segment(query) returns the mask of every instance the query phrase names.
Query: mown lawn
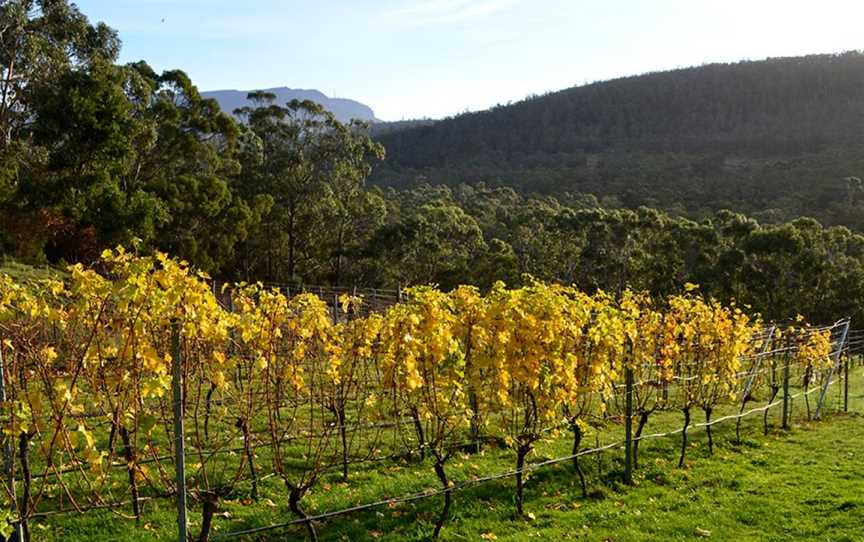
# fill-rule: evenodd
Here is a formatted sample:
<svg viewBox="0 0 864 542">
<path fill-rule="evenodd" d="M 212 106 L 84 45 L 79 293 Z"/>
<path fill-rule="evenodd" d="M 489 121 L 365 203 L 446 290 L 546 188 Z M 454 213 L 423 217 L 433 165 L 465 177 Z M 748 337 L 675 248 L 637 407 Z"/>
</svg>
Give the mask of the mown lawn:
<svg viewBox="0 0 864 542">
<path fill-rule="evenodd" d="M 715 426 L 715 453 L 709 457 L 704 429 L 693 429 L 685 468 L 677 469 L 678 435 L 644 442 L 640 451 L 640 466 L 632 488 L 620 484 L 622 453 L 618 450 L 582 459 L 590 484 L 590 497 L 583 500 L 578 482 L 569 462 L 537 470 L 526 484 L 526 508 L 534 519 L 516 519 L 513 513 L 513 478 L 491 482 L 456 493 L 453 514 L 442 534 L 441 540 L 547 540 L 635 541 L 652 540 L 754 540 L 864 541 L 864 417 L 854 412 L 864 412 L 864 380 L 861 367 L 855 369 L 849 415 L 839 411 L 839 388 L 832 389 L 824 421 L 806 422 L 803 401 L 793 401 L 794 424 L 790 431 L 779 430 L 779 407 L 771 410 L 769 435 L 762 435 L 762 414 L 745 418 L 742 442 L 736 443 L 734 421 Z M 107 511 L 52 517 L 33 522 L 34 541 L 118 541 L 175 540 L 173 501 L 156 499 L 145 504 L 145 519 L 139 524 Z M 438 486 L 429 462 L 423 463 L 382 463 L 356 468 L 349 483 L 340 483 L 335 475 L 323 481 L 304 503 L 311 514 Z M 318 525 L 322 541 L 360 540 L 428 540 L 441 502 L 440 497 L 336 518 Z M 293 519 L 286 505 L 283 486 L 274 476 L 262 482 L 262 500 L 255 504 L 243 496 L 249 488 L 243 487 L 224 505 L 216 526 L 216 534 Z M 456 455 L 447 469 L 456 480 L 513 469 L 512 452 L 491 448 L 478 455 Z M 531 461 L 567 455 L 569 441 L 566 437 L 541 445 Z M 300 540 L 306 535 L 302 528 L 290 528 L 247 537 L 240 540 Z M 678 428 L 681 414 L 669 411 L 651 420 L 646 433 Z M 620 439 L 621 424 L 613 423 L 598 432 L 602 443 Z M 200 513 L 193 503 L 191 533 L 200 525 Z M 585 444 L 594 444 L 593 433 Z"/>
</svg>

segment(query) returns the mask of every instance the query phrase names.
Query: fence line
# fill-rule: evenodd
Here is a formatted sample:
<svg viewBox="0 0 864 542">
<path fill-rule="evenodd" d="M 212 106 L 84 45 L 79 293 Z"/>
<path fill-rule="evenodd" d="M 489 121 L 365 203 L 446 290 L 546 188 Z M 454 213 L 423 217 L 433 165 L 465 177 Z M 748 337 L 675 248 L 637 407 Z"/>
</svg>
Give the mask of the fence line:
<svg viewBox="0 0 864 542">
<path fill-rule="evenodd" d="M 329 518 L 391 504 L 410 502 L 460 490 L 476 485 L 518 475 L 587 455 L 600 454 L 624 444 L 626 448 L 625 463 L 629 465 L 632 444 L 643 440 L 670 436 L 684 432 L 687 428 L 636 437 L 629 434 L 624 440 L 561 457 L 527 465 L 523 468 L 464 481 L 445 489 L 431 490 L 357 506 L 282 523 L 212 536 L 213 540 L 243 536 Z M 737 373 L 736 379 L 755 376 L 780 369 L 786 369 L 784 378 L 787 389 L 781 399 L 772 400 L 769 404 L 707 422 L 692 424 L 694 428 L 709 427 L 728 420 L 739 420 L 754 413 L 765 412 L 781 404 L 785 407 L 791 399 L 809 395 L 821 389 L 821 394 L 815 415 L 818 420 L 829 387 L 834 384 L 834 374 L 840 370 L 843 352 L 854 352 L 864 345 L 864 331 L 858 330 L 849 331 L 849 320 L 842 320 L 832 325 L 811 329 L 816 330 L 833 330 L 842 328 L 839 338 L 832 342 L 833 363 L 828 369 L 819 372 L 820 376 L 827 374 L 822 387 L 817 387 L 792 395 L 788 394 L 789 360 L 784 366 Z M 176 491 L 174 495 L 177 500 L 178 538 L 184 542 L 187 538 L 186 498 L 188 492 L 186 488 L 185 461 L 188 454 L 185 450 L 183 371 L 179 334 L 176 326 L 172 338 L 173 365 L 172 370 L 172 404 L 174 428 L 174 466 L 176 473 Z M 633 412 L 632 398 L 635 386 L 650 385 L 651 381 L 633 383 L 631 378 L 627 381 L 625 396 L 628 400 L 625 419 L 628 424 L 632 422 Z M 795 350 L 787 346 L 763 352 L 746 358 L 760 360 Z M 122 503 L 107 503 L 86 508 L 90 510 L 120 507 Z M 44 517 L 63 512 L 57 511 L 32 512 L 28 517 Z M 0 383 L 4 381 L 2 360 L 0 356 Z M 848 395 L 848 364 L 844 380 Z M 153 497 L 140 498 L 136 497 L 131 501 L 136 503 Z M 193 452 L 198 455 L 210 452 L 199 449 Z M 0 384 L 0 402 L 5 390 Z M 784 407 L 784 427 L 788 418 Z M 678 378 L 679 382 L 693 378 Z M 9 484 L 14 489 L 14 479 Z M 339 428 L 348 427 L 344 423 Z M 10 442 L 6 438 L 6 448 Z M 217 449 L 212 453 L 222 453 Z M 403 297 L 400 291 L 397 298 Z"/>
<path fill-rule="evenodd" d="M 459 491 L 478 485 L 536 471 L 542 468 L 570 461 L 584 456 L 599 454 L 626 445 L 626 440 L 619 440 L 612 443 L 571 454 L 527 465 L 521 469 L 515 469 L 491 475 L 470 479 L 454 484 L 449 488 L 432 489 L 404 496 L 385 499 L 310 516 L 306 519 L 300 518 L 280 523 L 214 535 L 211 540 L 226 540 L 305 524 L 311 521 L 320 521 L 349 514 L 371 510 L 377 508 L 432 498 L 446 493 Z M 710 427 L 729 420 L 744 418 L 755 413 L 763 412 L 781 404 L 783 400 L 779 399 L 764 406 L 748 410 L 742 413 L 725 416 L 709 422 L 694 423 L 691 427 L 698 428 Z M 631 438 L 631 442 L 635 442 L 672 436 L 682 433 L 683 428 Z M 800 392 L 790 397 L 795 398 L 813 393 L 821 388 L 814 388 L 806 392 Z"/>
</svg>

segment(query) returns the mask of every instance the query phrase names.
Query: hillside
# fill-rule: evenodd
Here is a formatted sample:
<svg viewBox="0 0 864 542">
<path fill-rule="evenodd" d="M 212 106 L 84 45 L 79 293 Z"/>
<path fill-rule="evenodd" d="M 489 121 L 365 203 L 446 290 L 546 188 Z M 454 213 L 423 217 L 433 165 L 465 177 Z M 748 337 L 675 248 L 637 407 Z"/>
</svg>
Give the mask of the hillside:
<svg viewBox="0 0 864 542">
<path fill-rule="evenodd" d="M 304 100 L 310 100 L 319 104 L 334 114 L 340 122 L 347 122 L 352 119 L 357 119 L 370 122 L 377 120 L 372 109 L 368 106 L 357 101 L 344 98 L 332 98 L 315 89 L 293 89 L 285 87 L 261 89 L 276 95 L 276 103 L 283 104 L 293 99 Z M 218 90 L 214 91 L 201 92 L 203 97 L 216 99 L 219 103 L 223 111 L 230 112 L 250 104 L 246 98 L 250 91 L 242 90 Z"/>
<path fill-rule="evenodd" d="M 590 193 L 627 206 L 647 204 L 697 214 L 729 206 L 771 220 L 807 213 L 830 221 L 863 226 L 856 209 L 849 208 L 860 199 L 860 184 L 846 178 L 864 175 L 864 54 L 852 52 L 838 55 L 818 55 L 710 65 L 630 77 L 576 87 L 481 112 L 465 114 L 429 125 L 394 131 L 378 136 L 389 152 L 387 160 L 374 171 L 375 182 L 401 186 L 419 179 L 444 184 L 483 181 L 514 186 L 529 192 L 560 194 L 569 192 Z"/>
</svg>

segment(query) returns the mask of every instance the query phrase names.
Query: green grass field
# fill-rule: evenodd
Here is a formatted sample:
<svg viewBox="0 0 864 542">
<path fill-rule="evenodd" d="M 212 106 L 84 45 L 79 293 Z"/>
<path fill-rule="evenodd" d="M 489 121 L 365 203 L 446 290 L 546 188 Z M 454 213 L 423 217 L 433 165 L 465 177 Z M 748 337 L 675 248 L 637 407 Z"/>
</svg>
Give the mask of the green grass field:
<svg viewBox="0 0 864 542">
<path fill-rule="evenodd" d="M 8 275 L 17 281 L 48 279 L 59 279 L 63 277 L 64 272 L 54 267 L 46 266 L 37 267 L 21 263 L 11 259 L 3 258 L 0 261 L 0 274 L 4 274 Z"/>
<path fill-rule="evenodd" d="M 584 499 L 570 462 L 538 469 L 526 484 L 526 509 L 534 519 L 514 518 L 512 477 L 456 492 L 452 517 L 443 530 L 441 540 L 590 540 L 595 541 L 690 540 L 801 540 L 844 541 L 864 540 L 864 417 L 856 413 L 864 413 L 864 369 L 854 368 L 848 414 L 839 411 L 839 387 L 832 388 L 823 422 L 806 422 L 803 400 L 793 400 L 793 426 L 789 432 L 779 429 L 780 408 L 770 410 L 770 434 L 762 435 L 762 413 L 744 418 L 742 443 L 736 442 L 734 420 L 715 425 L 715 455 L 708 454 L 704 428 L 691 429 L 686 467 L 677 469 L 678 435 L 644 441 L 640 454 L 640 467 L 631 488 L 620 483 L 623 454 L 619 449 L 581 459 L 590 484 L 590 498 Z M 120 516 L 131 511 L 101 511 L 44 518 L 32 521 L 33 540 L 53 542 L 176 540 L 173 500 L 155 499 L 145 503 L 142 523 Z M 336 473 L 324 480 L 303 502 L 312 514 L 438 487 L 429 461 L 376 463 L 356 466 L 348 483 L 340 482 Z M 319 524 L 321 540 L 427 540 L 442 501 L 438 497 L 339 517 Z M 261 481 L 262 500 L 254 504 L 247 498 L 249 487 L 241 484 L 233 497 L 223 503 L 213 535 L 294 519 L 287 507 L 284 488 L 275 476 Z M 513 452 L 489 447 L 480 454 L 454 456 L 447 469 L 456 481 L 513 469 Z M 568 454 L 570 443 L 568 436 L 541 444 L 531 462 Z M 248 536 L 240 540 L 300 540 L 306 536 L 301 526 Z M 620 440 L 622 424 L 613 422 L 586 437 L 586 446 Z M 646 434 L 680 427 L 681 413 L 665 412 L 651 419 Z M 200 510 L 192 500 L 190 532 L 196 533 L 200 524 Z M 714 418 L 733 411 L 729 406 Z"/>
</svg>

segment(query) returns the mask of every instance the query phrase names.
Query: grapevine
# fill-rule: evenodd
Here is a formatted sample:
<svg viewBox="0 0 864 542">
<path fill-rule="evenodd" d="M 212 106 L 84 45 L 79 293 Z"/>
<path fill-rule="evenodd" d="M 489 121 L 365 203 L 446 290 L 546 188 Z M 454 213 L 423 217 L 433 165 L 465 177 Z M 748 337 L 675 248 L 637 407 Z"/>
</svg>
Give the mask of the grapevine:
<svg viewBox="0 0 864 542">
<path fill-rule="evenodd" d="M 523 516 L 527 458 L 540 442 L 572 431 L 572 462 L 585 495 L 588 487 L 578 458 L 584 436 L 595 419 L 626 415 L 621 404 L 626 373 L 632 376 L 633 415 L 637 421 L 634 459 L 638 459 L 638 442 L 652 413 L 673 407 L 684 414 L 680 465 L 684 465 L 692 409 L 702 409 L 712 450 L 711 417 L 717 406 L 743 397 L 744 404 L 768 385 L 772 404 L 777 392 L 778 355 L 767 366 L 746 371 L 743 362 L 784 336 L 784 368 L 795 367 L 805 391 L 824 370 L 833 366 L 831 333 L 799 321 L 783 330 L 766 334 L 758 315 L 748 315 L 737 305 L 704 298 L 692 284 L 685 293 L 660 300 L 628 289 L 617 295 L 531 280 L 519 289 L 496 283 L 487 293 L 466 285 L 446 293 L 430 285 L 407 289 L 405 301 L 377 314 L 363 310 L 364 299 L 345 294 L 332 309 L 316 294 L 287 295 L 259 284 L 232 284 L 216 295 L 207 276 L 163 254 L 140 256 L 121 248 L 103 253 L 99 271 L 73 265 L 65 280 L 19 282 L 0 274 L 0 342 L 7 398 L 0 408 L 4 434 L 14 445 L 17 487 L 3 479 L 3 496 L 28 537 L 28 520 L 59 494 L 78 512 L 129 498 L 133 520 L 145 518 L 144 498 L 173 489 L 171 404 L 172 364 L 181 363 L 189 442 L 189 493 L 202 507 L 200 540 L 208 540 L 221 500 L 249 482 L 253 501 L 259 498 L 258 479 L 276 475 L 285 489 L 284 501 L 315 540 L 318 533 L 303 500 L 332 468 L 347 482 L 353 462 L 380 459 L 382 427 L 393 427 L 405 447 L 405 457 L 429 458 L 445 499 L 432 534 L 437 537 L 451 513 L 453 480 L 448 464 L 457 451 L 477 453 L 485 442 L 502 443 L 515 453 L 516 513 Z M 122 485 L 112 473 L 117 466 L 125 471 Z M 750 375 L 752 389 L 742 392 L 744 376 Z"/>
</svg>

